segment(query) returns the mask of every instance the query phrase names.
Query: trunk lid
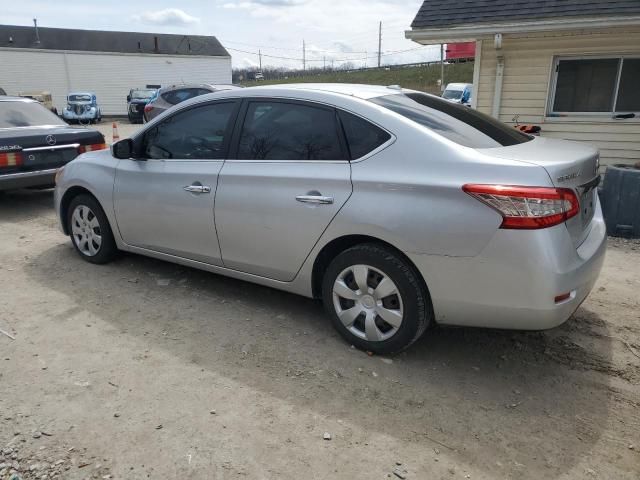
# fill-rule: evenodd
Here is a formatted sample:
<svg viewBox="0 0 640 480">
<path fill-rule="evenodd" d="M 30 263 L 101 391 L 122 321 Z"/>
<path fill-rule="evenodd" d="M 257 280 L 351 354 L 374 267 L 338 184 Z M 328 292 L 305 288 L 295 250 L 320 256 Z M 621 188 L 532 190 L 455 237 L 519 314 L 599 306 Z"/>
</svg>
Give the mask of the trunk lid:
<svg viewBox="0 0 640 480">
<path fill-rule="evenodd" d="M 20 153 L 22 162 L 4 165 L 0 163 L 0 174 L 55 168 L 62 166 L 75 158 L 78 154 L 78 145 L 87 145 L 104 143 L 104 136 L 99 132 L 94 130 L 64 126 L 58 127 L 23 127 L 0 129 L 0 153 Z"/>
<path fill-rule="evenodd" d="M 536 137 L 531 141 L 512 146 L 486 149 L 481 149 L 482 153 L 501 158 L 525 162 L 543 167 L 547 172 L 554 187 L 562 188 L 570 188 L 577 194 L 580 204 L 580 213 L 567 221 L 566 226 L 570 234 L 575 247 L 579 246 L 588 236 L 597 201 L 597 186 L 599 182 L 599 154 L 597 150 L 584 144 L 569 141 L 540 137 Z"/>
</svg>

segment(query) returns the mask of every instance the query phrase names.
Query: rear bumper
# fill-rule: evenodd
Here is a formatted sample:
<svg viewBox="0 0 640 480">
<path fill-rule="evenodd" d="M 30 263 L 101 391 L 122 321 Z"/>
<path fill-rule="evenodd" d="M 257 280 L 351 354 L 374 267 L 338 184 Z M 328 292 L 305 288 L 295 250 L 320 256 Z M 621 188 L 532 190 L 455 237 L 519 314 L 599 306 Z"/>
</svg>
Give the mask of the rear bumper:
<svg viewBox="0 0 640 480">
<path fill-rule="evenodd" d="M 0 190 L 11 190 L 31 187 L 52 186 L 55 184 L 55 176 L 57 169 L 49 169 L 45 170 L 28 172 L 22 172 L 0 175 Z"/>
<path fill-rule="evenodd" d="M 408 254 L 423 275 L 431 293 L 436 321 L 441 324 L 527 330 L 541 330 L 555 327 L 565 322 L 585 299 L 593 287 L 601 270 L 606 250 L 606 231 L 600 206 L 598 202 L 589 235 L 579 248 L 575 248 L 564 224 L 541 230 L 498 230 L 487 247 L 476 257 L 449 257 Z M 556 304 L 555 296 L 570 292 L 570 299 Z"/>
</svg>

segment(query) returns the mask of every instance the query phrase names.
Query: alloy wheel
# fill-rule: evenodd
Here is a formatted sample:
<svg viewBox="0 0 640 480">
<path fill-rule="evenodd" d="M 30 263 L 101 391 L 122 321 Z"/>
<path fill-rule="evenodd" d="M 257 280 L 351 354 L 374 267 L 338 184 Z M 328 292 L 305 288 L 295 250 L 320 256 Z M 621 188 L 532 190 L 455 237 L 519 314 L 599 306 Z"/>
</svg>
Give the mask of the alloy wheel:
<svg viewBox="0 0 640 480">
<path fill-rule="evenodd" d="M 358 337 L 368 341 L 377 342 L 389 339 L 397 332 L 403 322 L 403 303 L 399 290 L 390 277 L 380 270 L 368 265 L 359 264 L 348 267 L 341 272 L 336 279 L 333 286 L 333 303 L 337 316 L 342 323 L 350 332 Z"/>
<path fill-rule="evenodd" d="M 78 249 L 83 255 L 91 257 L 96 255 L 99 251 L 102 244 L 102 234 L 99 222 L 93 211 L 87 205 L 78 205 L 73 212 L 72 217 L 71 228 L 74 241 Z"/>
</svg>

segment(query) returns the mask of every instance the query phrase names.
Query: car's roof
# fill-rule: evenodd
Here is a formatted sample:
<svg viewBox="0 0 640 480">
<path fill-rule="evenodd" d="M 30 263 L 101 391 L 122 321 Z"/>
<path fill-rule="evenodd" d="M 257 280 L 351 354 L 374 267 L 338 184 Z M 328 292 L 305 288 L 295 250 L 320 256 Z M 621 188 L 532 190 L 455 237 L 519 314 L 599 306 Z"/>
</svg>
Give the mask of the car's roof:
<svg viewBox="0 0 640 480">
<path fill-rule="evenodd" d="M 397 85 L 386 86 L 362 84 L 332 83 L 294 83 L 292 84 L 281 84 L 250 87 L 244 90 L 248 92 L 257 89 L 275 89 L 284 93 L 287 91 L 294 93 L 301 91 L 309 91 L 333 93 L 337 93 L 364 99 L 368 99 L 388 95 L 401 93 L 403 89 Z"/>
<path fill-rule="evenodd" d="M 27 97 L 11 96 L 4 96 L 0 95 L 0 102 L 17 102 L 34 103 L 38 103 L 37 101 Z"/>
<path fill-rule="evenodd" d="M 447 89 L 451 87 L 452 88 L 464 88 L 468 86 L 472 86 L 472 84 L 468 83 L 450 83 L 446 85 L 446 87 Z"/>
<path fill-rule="evenodd" d="M 236 85 L 228 84 L 218 84 L 196 83 L 187 83 L 183 84 L 179 84 L 169 85 L 158 89 L 163 92 L 163 93 L 167 91 L 188 88 L 195 88 L 218 89 L 231 89 L 244 88 Z"/>
</svg>

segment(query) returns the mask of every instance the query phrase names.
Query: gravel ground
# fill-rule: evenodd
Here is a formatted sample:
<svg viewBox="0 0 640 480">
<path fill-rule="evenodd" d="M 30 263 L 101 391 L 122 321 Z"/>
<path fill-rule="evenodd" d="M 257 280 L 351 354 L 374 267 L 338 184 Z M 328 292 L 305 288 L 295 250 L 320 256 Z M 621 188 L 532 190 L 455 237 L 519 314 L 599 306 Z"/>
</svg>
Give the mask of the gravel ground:
<svg viewBox="0 0 640 480">
<path fill-rule="evenodd" d="M 336 479 L 639 479 L 640 456 L 640 242 L 611 240 L 603 273 L 591 296 L 567 323 L 552 331 L 524 333 L 473 329 L 435 329 L 409 351 L 392 358 L 372 357 L 345 344 L 330 326 L 319 303 L 285 293 L 130 254 L 107 266 L 94 266 L 79 259 L 68 240 L 57 229 L 50 191 L 24 191 L 3 195 L 0 204 L 0 328 L 13 337 L 0 334 L 0 478 L 45 479 L 49 478 Z"/>
</svg>

